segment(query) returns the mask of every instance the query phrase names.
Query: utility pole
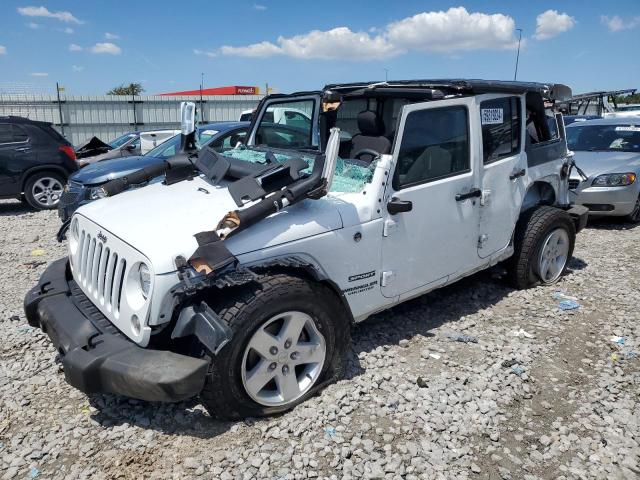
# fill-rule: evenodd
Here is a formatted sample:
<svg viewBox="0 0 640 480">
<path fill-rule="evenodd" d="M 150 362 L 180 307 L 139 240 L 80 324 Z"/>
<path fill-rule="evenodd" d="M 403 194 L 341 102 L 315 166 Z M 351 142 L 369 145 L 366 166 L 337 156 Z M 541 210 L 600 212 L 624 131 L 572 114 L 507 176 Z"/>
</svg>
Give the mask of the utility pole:
<svg viewBox="0 0 640 480">
<path fill-rule="evenodd" d="M 58 108 L 59 114 L 59 118 L 61 131 L 61 135 L 64 136 L 64 123 L 62 113 L 60 94 L 60 87 L 57 81 L 56 83 L 56 89 Z"/>
<path fill-rule="evenodd" d="M 385 72 L 385 82 L 389 81 L 388 80 L 388 75 L 389 69 L 385 68 L 383 69 Z"/>
<path fill-rule="evenodd" d="M 519 32 L 519 37 L 518 41 L 517 54 L 515 67 L 514 78 L 514 82 L 517 78 L 518 66 L 519 61 L 519 57 L 521 41 L 522 34 L 523 30 L 520 28 L 515 29 Z"/>
<path fill-rule="evenodd" d="M 204 115 L 203 100 L 203 89 L 204 77 L 204 73 L 201 73 L 200 94 L 200 123 L 203 124 L 205 123 Z"/>
</svg>

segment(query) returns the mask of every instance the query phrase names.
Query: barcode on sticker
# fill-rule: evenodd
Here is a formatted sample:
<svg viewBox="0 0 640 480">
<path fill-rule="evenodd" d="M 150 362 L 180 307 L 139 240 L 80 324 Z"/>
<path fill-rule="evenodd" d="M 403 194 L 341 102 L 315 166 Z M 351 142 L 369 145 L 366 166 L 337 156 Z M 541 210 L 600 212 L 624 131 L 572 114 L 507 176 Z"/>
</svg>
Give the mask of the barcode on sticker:
<svg viewBox="0 0 640 480">
<path fill-rule="evenodd" d="M 503 123 L 503 108 L 492 108 L 490 109 L 481 109 L 481 122 L 483 125 L 492 124 L 499 124 Z"/>
</svg>

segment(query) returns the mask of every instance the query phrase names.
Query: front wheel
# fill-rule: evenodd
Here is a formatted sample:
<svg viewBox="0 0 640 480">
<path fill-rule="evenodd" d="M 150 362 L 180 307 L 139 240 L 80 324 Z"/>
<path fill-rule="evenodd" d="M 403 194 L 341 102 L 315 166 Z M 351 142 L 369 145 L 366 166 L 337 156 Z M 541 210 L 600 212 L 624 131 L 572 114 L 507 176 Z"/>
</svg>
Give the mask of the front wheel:
<svg viewBox="0 0 640 480">
<path fill-rule="evenodd" d="M 633 211 L 628 215 L 625 217 L 626 221 L 633 224 L 637 224 L 640 223 L 640 194 L 636 200 Z"/>
<path fill-rule="evenodd" d="M 56 208 L 62 195 L 65 181 L 63 177 L 56 173 L 44 171 L 35 173 L 26 181 L 24 189 L 24 194 L 26 202 L 33 208 L 37 210 L 47 210 Z"/>
<path fill-rule="evenodd" d="M 232 295 L 225 305 L 215 308 L 220 318 L 228 324 L 233 331 L 233 338 L 212 360 L 201 397 L 209 412 L 215 417 L 233 419 L 274 414 L 288 410 L 314 394 L 319 387 L 341 376 L 349 338 L 349 322 L 342 304 L 333 292 L 323 285 L 307 281 L 298 277 L 279 274 L 262 278 L 260 282 Z"/>
<path fill-rule="evenodd" d="M 518 222 L 514 236 L 514 254 L 507 264 L 509 274 L 511 282 L 516 288 L 523 289 L 539 284 L 551 285 L 557 282 L 566 270 L 568 263 L 572 256 L 575 243 L 575 226 L 570 216 L 564 211 L 557 208 L 546 206 L 542 206 L 525 213 Z"/>
</svg>

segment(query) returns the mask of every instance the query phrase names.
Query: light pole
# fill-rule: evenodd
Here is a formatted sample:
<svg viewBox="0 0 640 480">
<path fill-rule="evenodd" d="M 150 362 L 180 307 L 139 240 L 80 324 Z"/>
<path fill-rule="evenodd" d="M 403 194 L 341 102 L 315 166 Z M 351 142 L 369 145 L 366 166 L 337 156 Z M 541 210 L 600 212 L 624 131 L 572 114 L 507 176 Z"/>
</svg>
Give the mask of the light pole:
<svg viewBox="0 0 640 480">
<path fill-rule="evenodd" d="M 205 123 L 204 115 L 203 102 L 203 89 L 204 77 L 204 73 L 201 73 L 200 95 L 200 123 L 203 124 Z"/>
<path fill-rule="evenodd" d="M 518 67 L 519 59 L 519 55 L 521 42 L 522 32 L 523 30 L 520 28 L 515 29 L 519 32 L 519 37 L 518 41 L 517 54 L 515 67 L 514 78 L 514 82 L 517 78 Z"/>
<path fill-rule="evenodd" d="M 388 80 L 388 75 L 389 69 L 385 68 L 383 69 L 385 72 L 385 82 L 389 81 Z"/>
</svg>

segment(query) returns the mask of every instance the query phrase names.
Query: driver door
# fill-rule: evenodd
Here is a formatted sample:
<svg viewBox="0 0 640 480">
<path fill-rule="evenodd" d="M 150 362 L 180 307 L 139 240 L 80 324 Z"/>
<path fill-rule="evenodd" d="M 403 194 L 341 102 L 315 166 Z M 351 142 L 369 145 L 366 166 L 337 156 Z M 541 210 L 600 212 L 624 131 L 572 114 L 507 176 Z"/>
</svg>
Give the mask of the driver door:
<svg viewBox="0 0 640 480">
<path fill-rule="evenodd" d="M 479 132 L 479 118 L 475 101 L 473 97 L 415 104 L 403 107 L 393 153 L 395 166 L 392 183 L 388 187 L 385 197 L 387 202 L 382 245 L 382 292 L 385 297 L 413 296 L 447 282 L 449 278 L 471 271 L 479 265 L 477 250 L 479 223 L 479 175 L 478 168 L 480 156 Z"/>
</svg>

